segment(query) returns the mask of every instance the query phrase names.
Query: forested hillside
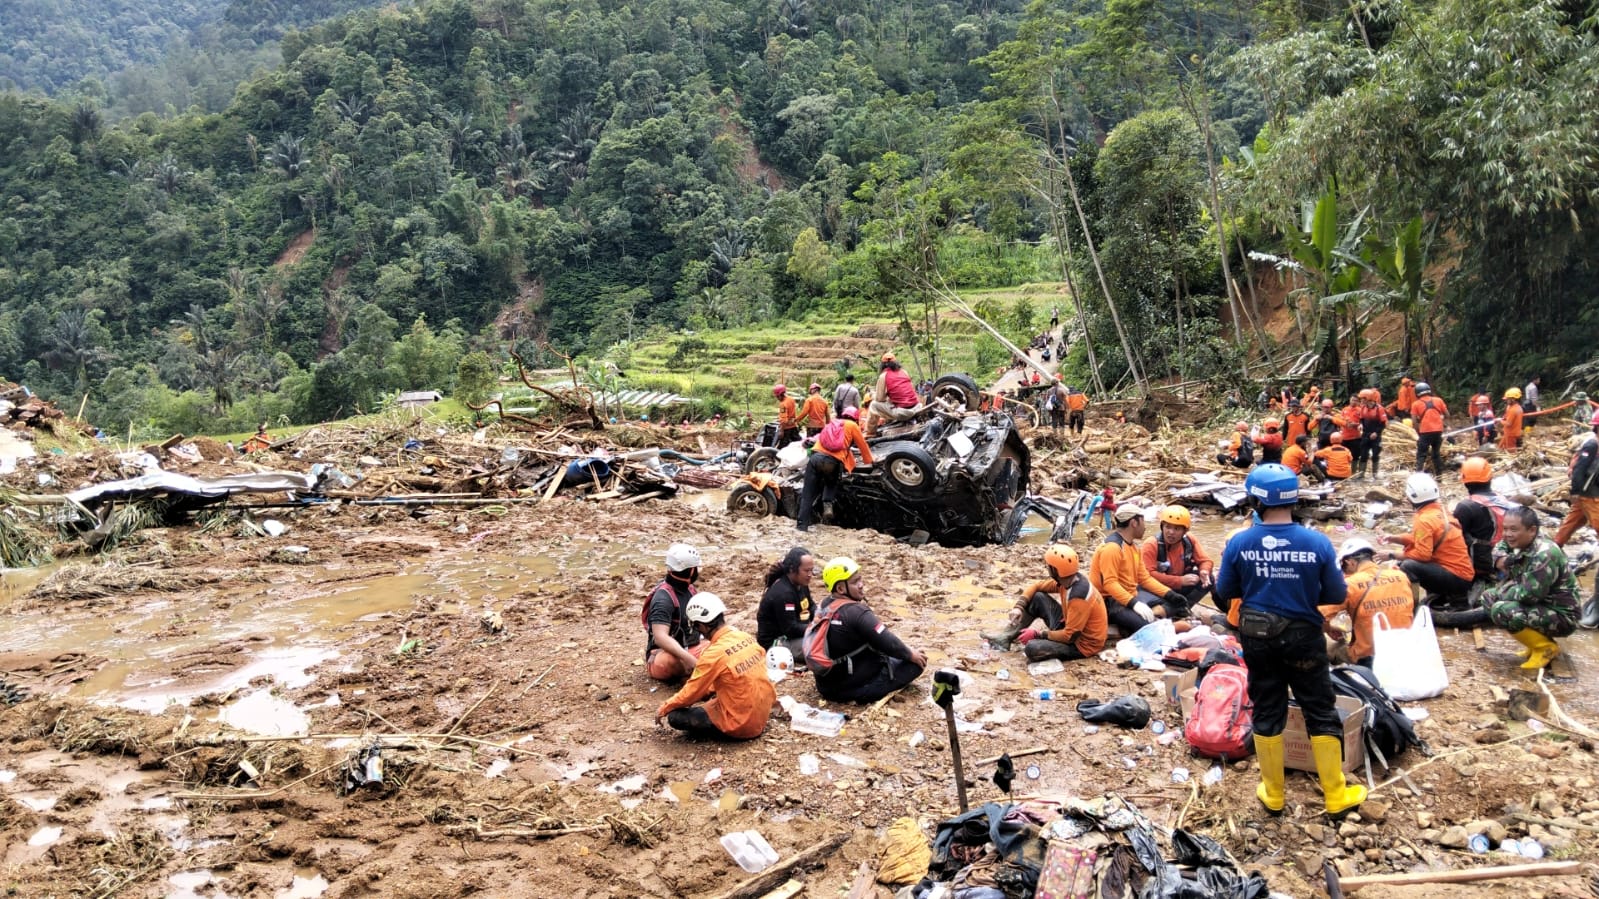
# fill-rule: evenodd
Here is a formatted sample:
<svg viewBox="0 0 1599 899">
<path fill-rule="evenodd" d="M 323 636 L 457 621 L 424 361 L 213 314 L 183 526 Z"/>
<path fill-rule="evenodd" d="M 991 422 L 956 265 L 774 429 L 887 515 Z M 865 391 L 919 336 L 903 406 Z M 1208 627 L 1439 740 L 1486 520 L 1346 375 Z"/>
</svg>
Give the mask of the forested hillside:
<svg viewBox="0 0 1599 899">
<path fill-rule="evenodd" d="M 1070 362 L 1084 383 L 1145 385 L 1169 377 L 1239 377 L 1243 359 L 1323 350 L 1324 367 L 1359 359 L 1364 317 L 1389 309 L 1405 316 L 1411 366 L 1453 378 L 1552 375 L 1587 359 L 1599 303 L 1591 286 L 1596 189 L 1595 19 L 1579 4 L 1468 0 L 1319 5 L 1154 2 L 886 3 L 876 0 L 680 2 L 445 1 L 361 12 L 281 36 L 283 66 L 242 85 L 224 112 L 114 120 L 94 97 L 0 96 L 0 373 L 58 397 L 89 395 L 90 417 L 114 427 L 189 431 L 282 416 L 305 421 L 373 407 L 388 390 L 450 386 L 457 374 L 496 366 L 506 345 L 625 360 L 628 340 L 685 327 L 705 330 L 853 305 L 901 317 L 919 359 L 931 363 L 941 346 L 923 311 L 945 290 L 1069 278 L 1090 332 Z M 1282 345 L 1253 316 L 1255 286 L 1273 265 L 1292 281 L 1297 328 Z"/>
</svg>

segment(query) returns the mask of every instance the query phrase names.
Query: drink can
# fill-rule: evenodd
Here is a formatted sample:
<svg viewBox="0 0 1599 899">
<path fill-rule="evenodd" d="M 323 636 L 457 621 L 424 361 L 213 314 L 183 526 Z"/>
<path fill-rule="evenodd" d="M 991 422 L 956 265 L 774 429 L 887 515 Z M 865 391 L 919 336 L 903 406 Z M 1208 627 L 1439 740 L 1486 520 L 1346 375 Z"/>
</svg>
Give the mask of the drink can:
<svg viewBox="0 0 1599 899">
<path fill-rule="evenodd" d="M 1475 854 L 1481 854 L 1486 853 L 1489 849 L 1490 842 L 1487 836 L 1482 834 L 1477 834 L 1470 837 L 1468 844 L 1470 851 Z"/>
</svg>

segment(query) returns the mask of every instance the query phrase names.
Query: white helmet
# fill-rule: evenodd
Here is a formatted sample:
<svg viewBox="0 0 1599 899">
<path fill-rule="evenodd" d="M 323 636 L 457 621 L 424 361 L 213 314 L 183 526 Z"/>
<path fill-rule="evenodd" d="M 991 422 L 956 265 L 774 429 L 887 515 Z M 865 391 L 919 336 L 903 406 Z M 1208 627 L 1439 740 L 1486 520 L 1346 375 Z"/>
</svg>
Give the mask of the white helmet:
<svg viewBox="0 0 1599 899">
<path fill-rule="evenodd" d="M 1351 537 L 1343 542 L 1338 551 L 1337 558 L 1340 563 L 1352 556 L 1362 552 L 1375 553 L 1375 547 L 1367 540 L 1357 537 Z"/>
<path fill-rule="evenodd" d="M 671 571 L 682 572 L 701 567 L 701 558 L 697 549 L 687 544 L 678 543 L 670 546 L 665 556 L 666 567 Z"/>
<path fill-rule="evenodd" d="M 703 591 L 696 594 L 686 605 L 684 614 L 688 621 L 695 623 L 708 623 L 726 613 L 726 607 L 722 600 L 713 593 Z"/>
<path fill-rule="evenodd" d="M 1438 485 L 1432 476 L 1422 472 L 1416 472 L 1407 477 L 1405 485 L 1405 495 L 1407 500 L 1413 504 L 1420 504 L 1439 500 L 1440 494 Z"/>
</svg>

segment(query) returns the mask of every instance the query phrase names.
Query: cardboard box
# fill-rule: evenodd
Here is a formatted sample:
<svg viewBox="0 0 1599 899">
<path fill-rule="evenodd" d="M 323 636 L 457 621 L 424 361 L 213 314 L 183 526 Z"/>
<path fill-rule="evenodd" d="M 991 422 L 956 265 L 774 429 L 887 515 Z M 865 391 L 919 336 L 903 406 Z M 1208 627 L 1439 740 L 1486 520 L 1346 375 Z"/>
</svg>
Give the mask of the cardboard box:
<svg viewBox="0 0 1599 899">
<path fill-rule="evenodd" d="M 1352 697 L 1338 696 L 1336 702 L 1338 712 L 1343 723 L 1344 771 L 1352 771 L 1364 765 L 1365 753 L 1363 734 L 1365 719 L 1365 705 Z M 1316 768 L 1304 722 L 1303 712 L 1297 703 L 1290 701 L 1284 733 L 1285 765 L 1288 769 L 1314 772 Z M 1167 680 L 1168 699 L 1175 685 L 1185 722 L 1192 713 L 1197 693 L 1198 670 L 1191 669 L 1176 676 L 1175 681 Z M 1167 679 L 1175 673 L 1167 672 Z"/>
<path fill-rule="evenodd" d="M 1193 675 L 1196 669 L 1189 669 L 1185 670 L 1169 670 L 1163 673 L 1162 680 L 1166 701 L 1170 706 L 1181 706 L 1181 693 L 1185 686 L 1183 681 L 1184 676 Z M 1194 677 L 1189 677 L 1186 686 L 1193 686 L 1195 682 Z"/>
</svg>

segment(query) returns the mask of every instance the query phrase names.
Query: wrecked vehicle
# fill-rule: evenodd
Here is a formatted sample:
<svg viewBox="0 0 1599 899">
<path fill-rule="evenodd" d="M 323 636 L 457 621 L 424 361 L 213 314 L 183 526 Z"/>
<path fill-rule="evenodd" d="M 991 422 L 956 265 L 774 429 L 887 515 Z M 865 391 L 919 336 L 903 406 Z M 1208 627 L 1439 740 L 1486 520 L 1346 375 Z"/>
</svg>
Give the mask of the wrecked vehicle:
<svg viewBox="0 0 1599 899">
<path fill-rule="evenodd" d="M 1013 541 L 1012 508 L 1029 491 L 1030 453 L 1009 415 L 978 411 L 978 388 L 967 375 L 951 374 L 935 381 L 922 412 L 912 420 L 885 425 L 870 442 L 875 465 L 860 465 L 842 477 L 830 523 L 845 527 L 874 529 L 897 538 L 928 539 L 946 546 L 972 546 Z M 730 512 L 798 517 L 805 455 L 792 446 L 776 471 L 750 473 L 735 484 L 726 504 Z"/>
</svg>

